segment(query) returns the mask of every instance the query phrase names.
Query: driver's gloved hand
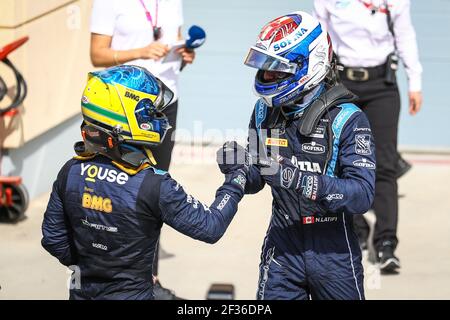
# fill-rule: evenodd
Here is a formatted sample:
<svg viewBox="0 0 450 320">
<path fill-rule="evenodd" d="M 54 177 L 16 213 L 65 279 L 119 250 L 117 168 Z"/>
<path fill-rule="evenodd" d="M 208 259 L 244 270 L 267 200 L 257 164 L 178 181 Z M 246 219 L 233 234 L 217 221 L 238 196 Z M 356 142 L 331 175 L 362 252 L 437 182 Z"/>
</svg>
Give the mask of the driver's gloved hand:
<svg viewBox="0 0 450 320">
<path fill-rule="evenodd" d="M 299 193 L 304 197 L 313 201 L 317 199 L 320 191 L 320 181 L 319 176 L 311 173 L 302 173 L 298 167 L 293 164 L 290 160 L 285 158 L 278 154 L 275 160 L 272 158 L 270 166 L 272 174 L 261 175 L 269 186 L 293 190 Z"/>
<path fill-rule="evenodd" d="M 217 158 L 217 162 L 221 172 L 224 174 L 228 174 L 234 172 L 238 170 L 242 170 L 247 174 L 249 168 L 250 162 L 250 156 L 247 149 L 246 149 L 240 145 L 235 141 L 228 141 L 216 152 Z"/>
<path fill-rule="evenodd" d="M 217 152 L 217 162 L 222 173 L 225 174 L 225 182 L 230 183 L 234 185 L 238 185 L 244 192 L 248 176 L 249 169 L 251 160 L 247 149 L 244 148 L 234 141 L 227 141 Z"/>
</svg>

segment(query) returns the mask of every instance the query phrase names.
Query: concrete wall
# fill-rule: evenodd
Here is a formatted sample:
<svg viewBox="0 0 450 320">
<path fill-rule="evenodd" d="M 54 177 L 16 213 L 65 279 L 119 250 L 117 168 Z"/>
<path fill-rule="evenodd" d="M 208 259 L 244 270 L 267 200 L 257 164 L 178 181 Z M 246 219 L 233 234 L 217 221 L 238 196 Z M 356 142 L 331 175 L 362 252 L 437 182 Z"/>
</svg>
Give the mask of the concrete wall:
<svg viewBox="0 0 450 320">
<path fill-rule="evenodd" d="M 2 175 L 20 175 L 32 198 L 49 190 L 58 170 L 73 154 L 72 144 L 80 138 L 79 127 L 81 121 L 80 112 L 80 96 L 85 83 L 87 72 L 92 70 L 89 58 L 89 24 L 91 0 L 1 0 L 0 5 L 0 47 L 27 34 L 31 39 L 8 57 L 22 73 L 28 84 L 29 92 L 19 116 L 13 119 L 6 117 L 0 120 L 0 137 L 7 154 L 2 157 Z M 12 74 L 5 66 L 0 65 L 0 73 L 10 87 L 14 84 Z M 0 105 L 4 106 L 9 102 L 6 98 Z"/>
<path fill-rule="evenodd" d="M 76 140 L 81 140 L 80 130 L 81 116 L 77 115 L 65 121 L 41 135 L 27 142 L 20 148 L 12 149 L 8 150 L 8 154 L 3 156 L 2 171 L 4 175 L 18 175 L 22 177 L 31 199 L 45 192 L 49 191 L 58 172 L 65 162 L 74 155 L 73 149 L 73 145 Z"/>
<path fill-rule="evenodd" d="M 4 141 L 3 146 L 7 148 L 16 148 L 33 139 L 66 120 L 79 113 L 80 107 L 79 101 L 86 77 L 87 72 L 92 68 L 89 59 L 89 22 L 91 0 L 1 0 L 0 5 L 0 45 L 2 46 L 18 38 L 28 35 L 30 40 L 22 47 L 10 55 L 10 59 L 22 73 L 28 84 L 28 95 L 24 103 L 21 114 L 15 118 L 12 124 L 13 131 L 4 129 L 10 125 L 10 117 L 0 119 L 0 135 Z M 14 82 L 11 72 L 1 63 L 0 72 L 8 85 L 13 86 Z M 1 104 L 4 105 L 9 102 L 6 98 Z"/>
</svg>

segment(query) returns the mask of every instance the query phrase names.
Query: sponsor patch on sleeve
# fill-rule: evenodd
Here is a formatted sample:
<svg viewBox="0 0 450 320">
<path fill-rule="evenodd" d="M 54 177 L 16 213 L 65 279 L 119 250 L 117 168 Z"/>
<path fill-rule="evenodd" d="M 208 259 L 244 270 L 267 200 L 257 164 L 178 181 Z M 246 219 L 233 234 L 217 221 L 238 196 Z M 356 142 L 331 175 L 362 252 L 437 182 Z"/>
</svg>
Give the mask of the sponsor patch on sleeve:
<svg viewBox="0 0 450 320">
<path fill-rule="evenodd" d="M 376 167 L 375 163 L 367 159 L 363 158 L 362 159 L 353 161 L 353 166 L 357 167 L 364 168 L 372 170 L 375 170 L 376 168 Z"/>
<path fill-rule="evenodd" d="M 370 155 L 372 154 L 371 145 L 371 135 L 369 134 L 356 134 L 355 137 L 355 152 L 360 155 Z"/>
</svg>

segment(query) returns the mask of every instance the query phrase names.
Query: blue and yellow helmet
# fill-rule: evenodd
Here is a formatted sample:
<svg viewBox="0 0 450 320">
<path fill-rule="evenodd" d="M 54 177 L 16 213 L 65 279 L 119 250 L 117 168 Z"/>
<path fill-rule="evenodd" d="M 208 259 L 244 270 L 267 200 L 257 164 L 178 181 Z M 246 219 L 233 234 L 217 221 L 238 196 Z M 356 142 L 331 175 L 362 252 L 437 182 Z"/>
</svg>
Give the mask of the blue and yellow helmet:
<svg viewBox="0 0 450 320">
<path fill-rule="evenodd" d="M 117 134 L 124 143 L 146 147 L 161 144 L 170 126 L 167 118 L 162 112 L 170 103 L 173 97 L 173 92 L 161 81 L 144 68 L 130 65 L 122 65 L 109 68 L 101 71 L 89 73 L 87 83 L 81 101 L 82 113 L 85 123 L 99 127 L 105 131 Z"/>
</svg>

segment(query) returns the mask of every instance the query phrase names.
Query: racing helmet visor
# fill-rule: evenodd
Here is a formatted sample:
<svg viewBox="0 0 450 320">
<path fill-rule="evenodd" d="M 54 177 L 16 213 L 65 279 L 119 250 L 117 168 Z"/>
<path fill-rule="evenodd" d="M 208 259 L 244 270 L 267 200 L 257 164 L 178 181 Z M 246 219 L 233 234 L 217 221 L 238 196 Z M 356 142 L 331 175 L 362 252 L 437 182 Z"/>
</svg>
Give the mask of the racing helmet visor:
<svg viewBox="0 0 450 320">
<path fill-rule="evenodd" d="M 244 62 L 245 65 L 258 69 L 262 70 L 271 71 L 275 71 L 292 74 L 295 74 L 298 68 L 297 64 L 290 62 L 289 60 L 279 56 L 271 54 L 257 47 L 251 47 Z"/>
<path fill-rule="evenodd" d="M 174 96 L 174 95 L 173 91 L 166 86 L 159 78 L 156 78 L 157 81 L 161 91 L 162 91 L 162 94 L 158 95 L 157 99 L 155 100 L 153 104 L 156 108 L 159 111 L 163 111 L 171 102 Z"/>
</svg>

